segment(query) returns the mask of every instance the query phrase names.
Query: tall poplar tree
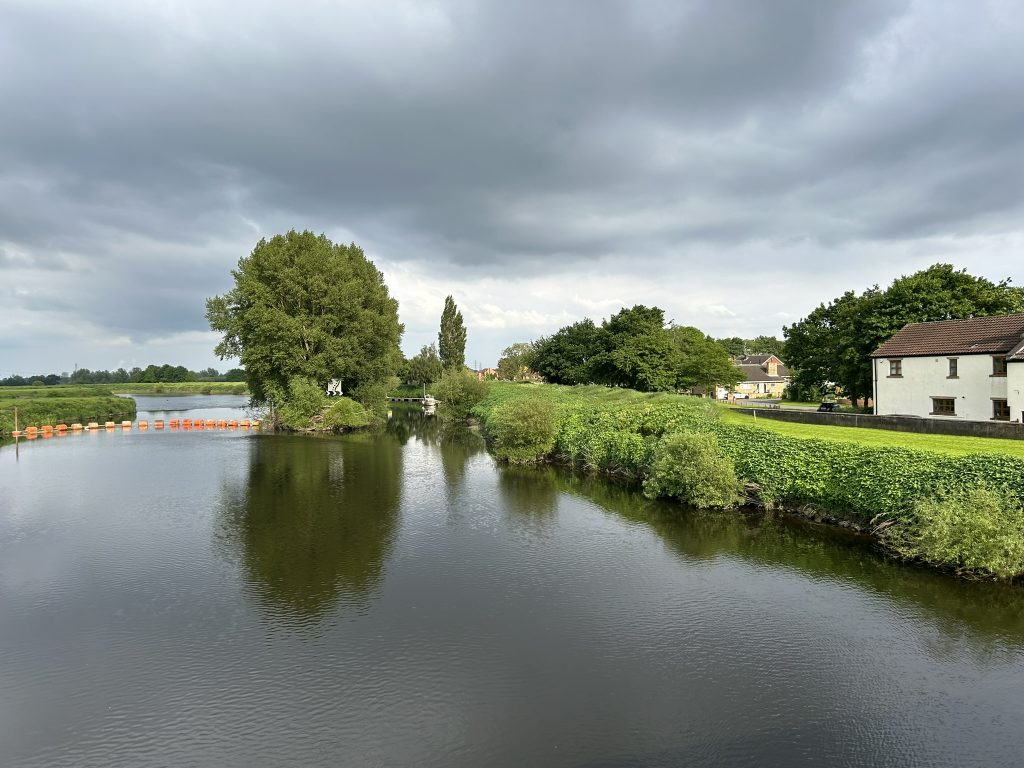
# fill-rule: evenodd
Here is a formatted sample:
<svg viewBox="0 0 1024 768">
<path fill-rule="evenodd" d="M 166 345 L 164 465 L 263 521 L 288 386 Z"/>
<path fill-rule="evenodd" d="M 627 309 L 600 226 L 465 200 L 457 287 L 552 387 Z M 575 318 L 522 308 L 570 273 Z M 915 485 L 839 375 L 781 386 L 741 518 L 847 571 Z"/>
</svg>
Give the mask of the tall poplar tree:
<svg viewBox="0 0 1024 768">
<path fill-rule="evenodd" d="M 445 300 L 445 304 L 441 317 L 438 339 L 438 353 L 445 370 L 460 369 L 465 365 L 466 330 L 461 312 L 459 312 L 452 296 L 448 295 Z"/>
</svg>

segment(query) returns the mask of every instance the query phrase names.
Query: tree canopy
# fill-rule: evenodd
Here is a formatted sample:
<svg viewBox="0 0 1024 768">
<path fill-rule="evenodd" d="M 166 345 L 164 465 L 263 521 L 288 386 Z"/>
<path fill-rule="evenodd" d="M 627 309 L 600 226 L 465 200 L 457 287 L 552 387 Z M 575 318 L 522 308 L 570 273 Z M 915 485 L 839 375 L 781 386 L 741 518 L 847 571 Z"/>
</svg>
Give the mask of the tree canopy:
<svg viewBox="0 0 1024 768">
<path fill-rule="evenodd" d="M 711 393 L 716 385 L 730 386 L 743 378 L 723 348 L 696 328 L 665 327 L 664 313 L 660 308 L 638 305 L 628 309 L 624 308 L 599 326 L 587 319 L 561 329 L 550 337 L 538 340 L 535 345 L 534 369 L 550 382 L 564 384 L 595 383 L 632 388 L 641 391 L 661 391 L 702 387 Z"/>
<path fill-rule="evenodd" d="M 226 294 L 207 299 L 207 317 L 213 330 L 224 334 L 215 351 L 221 358 L 238 357 L 244 366 L 254 402 L 284 402 L 291 378 L 300 377 L 324 386 L 329 379 L 340 379 L 344 390 L 363 400 L 385 387 L 402 359 L 398 344 L 404 327 L 398 321 L 398 302 L 390 296 L 381 274 L 358 246 L 334 244 L 326 236 L 294 231 L 259 241 L 249 256 L 241 258 L 232 273 L 236 286 Z"/>
<path fill-rule="evenodd" d="M 447 370 L 462 368 L 465 364 L 465 350 L 467 334 L 462 315 L 458 309 L 451 295 L 446 297 L 440 321 L 440 327 L 438 339 L 438 352 L 443 367 Z"/>
<path fill-rule="evenodd" d="M 523 378 L 533 370 L 535 364 L 536 352 L 533 344 L 525 342 L 519 342 L 506 347 L 503 351 L 497 367 L 499 379 L 512 381 Z"/>
<path fill-rule="evenodd" d="M 839 385 L 846 395 L 854 399 L 866 398 L 872 394 L 873 387 L 870 354 L 905 325 L 912 323 L 1004 314 L 1024 311 L 1024 291 L 1011 285 L 1009 279 L 994 283 L 986 278 L 973 276 L 948 264 L 936 264 L 922 271 L 896 279 L 885 291 L 874 285 L 859 295 L 850 290 L 827 304 L 822 304 L 794 325 L 784 328 L 786 339 L 786 362 L 793 369 L 794 383 L 798 388 L 807 389 L 833 383 Z"/>
<path fill-rule="evenodd" d="M 422 346 L 419 353 L 408 361 L 408 372 L 406 380 L 409 384 L 420 386 L 433 383 L 439 380 L 443 373 L 443 367 L 435 344 Z"/>
</svg>

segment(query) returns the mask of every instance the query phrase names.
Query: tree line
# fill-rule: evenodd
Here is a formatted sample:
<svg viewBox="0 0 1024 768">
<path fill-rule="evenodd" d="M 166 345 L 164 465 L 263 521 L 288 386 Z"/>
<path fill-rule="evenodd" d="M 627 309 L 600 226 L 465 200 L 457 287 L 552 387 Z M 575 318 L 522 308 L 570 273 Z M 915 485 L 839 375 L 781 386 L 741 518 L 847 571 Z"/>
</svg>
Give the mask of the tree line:
<svg viewBox="0 0 1024 768">
<path fill-rule="evenodd" d="M 790 394 L 796 399 L 814 398 L 823 389 L 837 386 L 854 401 L 870 397 L 873 392 L 871 353 L 907 324 L 1024 312 L 1024 289 L 1011 286 L 1009 279 L 996 282 L 973 276 L 948 264 L 936 264 L 926 269 L 897 279 L 885 290 L 876 285 L 860 293 L 848 291 L 826 304 L 822 304 L 798 322 L 784 328 L 786 360 L 793 374 Z"/>
<path fill-rule="evenodd" d="M 61 384 L 115 384 L 138 383 L 161 383 L 213 381 L 246 382 L 245 370 L 236 367 L 223 373 L 212 367 L 198 371 L 193 371 L 181 366 L 173 366 L 165 364 L 159 366 L 151 364 L 145 368 L 135 367 L 129 370 L 122 367 L 115 370 L 91 370 L 87 368 L 80 368 L 71 373 L 64 372 L 60 374 L 53 373 L 28 376 L 13 375 L 0 380 L 0 386 L 53 386 Z"/>
</svg>

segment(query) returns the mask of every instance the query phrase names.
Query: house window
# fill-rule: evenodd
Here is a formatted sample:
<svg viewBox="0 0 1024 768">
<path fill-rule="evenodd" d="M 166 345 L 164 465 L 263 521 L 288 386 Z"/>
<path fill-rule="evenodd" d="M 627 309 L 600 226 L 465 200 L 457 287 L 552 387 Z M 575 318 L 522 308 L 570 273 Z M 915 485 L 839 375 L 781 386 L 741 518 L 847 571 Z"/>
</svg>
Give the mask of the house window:
<svg viewBox="0 0 1024 768">
<path fill-rule="evenodd" d="M 993 419 L 995 420 L 1010 421 L 1010 411 L 1008 405 L 1008 401 L 1005 399 L 993 399 Z"/>
<path fill-rule="evenodd" d="M 993 376 L 1007 376 L 1006 360 L 1005 356 L 993 356 Z"/>
<path fill-rule="evenodd" d="M 951 416 L 955 415 L 955 398 L 932 397 L 933 405 L 931 415 Z"/>
<path fill-rule="evenodd" d="M 958 378 L 958 358 L 949 358 L 948 361 L 949 369 L 948 378 Z"/>
<path fill-rule="evenodd" d="M 890 369 L 889 374 L 890 377 L 902 377 L 902 360 L 899 359 L 889 360 L 889 365 Z"/>
</svg>

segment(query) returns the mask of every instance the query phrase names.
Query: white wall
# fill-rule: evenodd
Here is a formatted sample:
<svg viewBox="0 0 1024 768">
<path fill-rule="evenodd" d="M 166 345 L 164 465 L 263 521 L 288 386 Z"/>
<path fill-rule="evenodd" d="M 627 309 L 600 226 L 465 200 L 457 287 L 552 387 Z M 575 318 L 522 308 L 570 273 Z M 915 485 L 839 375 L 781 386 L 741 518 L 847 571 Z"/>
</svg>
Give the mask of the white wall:
<svg viewBox="0 0 1024 768">
<path fill-rule="evenodd" d="M 875 412 L 880 415 L 898 414 L 950 419 L 986 421 L 993 418 L 992 398 L 1010 399 L 1011 419 L 1020 419 L 1024 403 L 1024 363 L 1008 364 L 1008 377 L 992 376 L 993 364 L 992 355 L 957 355 L 958 378 L 948 378 L 950 356 L 893 358 L 902 360 L 902 377 L 889 377 L 890 359 L 880 358 L 874 360 L 876 389 Z M 956 416 L 932 416 L 932 397 L 949 397 L 955 399 Z M 1008 398 L 1008 382 L 1013 375 L 1013 386 L 1023 394 L 1020 398 Z"/>
<path fill-rule="evenodd" d="M 1024 362 L 1012 362 L 1007 365 L 1007 394 L 1011 417 L 1011 421 L 1016 420 L 1024 421 Z"/>
</svg>

